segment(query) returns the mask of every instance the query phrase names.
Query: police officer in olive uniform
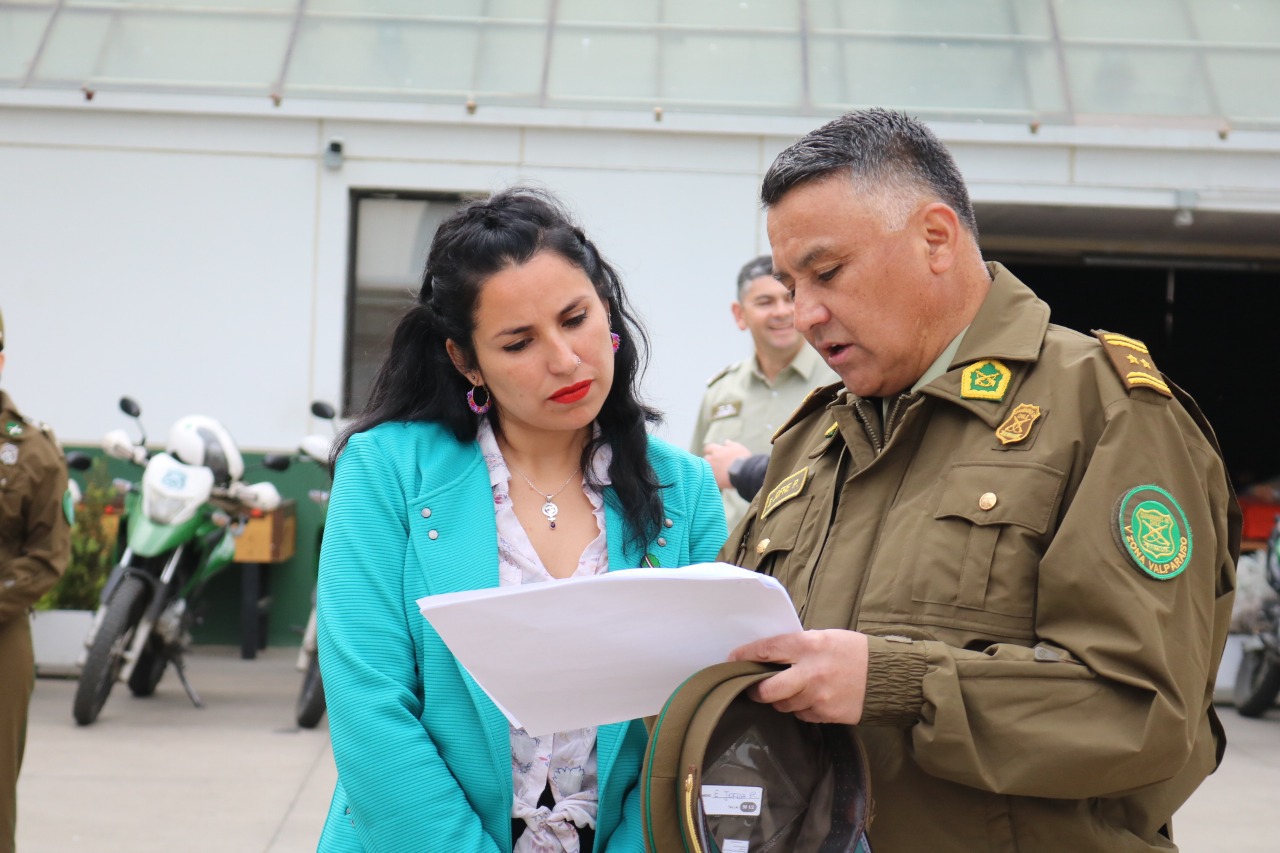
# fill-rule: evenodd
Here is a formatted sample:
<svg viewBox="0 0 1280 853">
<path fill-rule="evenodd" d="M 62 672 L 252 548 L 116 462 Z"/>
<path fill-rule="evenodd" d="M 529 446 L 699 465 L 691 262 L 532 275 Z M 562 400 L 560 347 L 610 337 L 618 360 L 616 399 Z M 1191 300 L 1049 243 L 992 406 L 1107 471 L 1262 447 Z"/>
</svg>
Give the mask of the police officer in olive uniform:
<svg viewBox="0 0 1280 853">
<path fill-rule="evenodd" d="M 68 478 L 64 458 L 49 428 L 23 417 L 5 392 L 0 389 L 0 853 L 13 853 L 16 828 L 16 785 L 24 750 L 28 705 L 34 682 L 34 661 L 28 613 L 33 603 L 54 585 L 65 570 L 70 552 Z M 4 366 L 4 326 L 0 315 L 0 372 Z"/>
<path fill-rule="evenodd" d="M 1191 399 L 1162 375 L 1144 343 L 1112 332 L 1083 335 L 1051 324 L 1049 308 L 1003 266 L 982 263 L 968 193 L 950 155 L 926 127 L 900 114 L 871 110 L 849 114 L 809 134 L 775 159 L 762 188 L 776 272 L 794 293 L 797 327 L 843 379 L 807 399 L 775 441 L 763 486 L 720 557 L 778 577 L 793 598 L 806 631 L 743 646 L 732 657 L 792 664 L 757 687 L 753 697 L 809 721 L 855 724 L 868 752 L 875 807 L 868 835 L 875 853 L 1010 851 L 1144 851 L 1177 849 L 1172 815 L 1220 761 L 1225 741 L 1211 701 L 1231 613 L 1241 520 L 1214 435 Z"/>
<path fill-rule="evenodd" d="M 729 466 L 753 454 L 768 454 L 772 435 L 811 390 L 838 379 L 795 329 L 790 295 L 772 275 L 772 258 L 766 255 L 750 260 L 738 273 L 736 301 L 731 306 L 737 327 L 750 333 L 753 343 L 753 356 L 722 369 L 708 381 L 691 444 L 692 453 L 708 458 L 721 486 L 729 529 L 742 517 L 748 503 L 727 483 Z"/>
</svg>

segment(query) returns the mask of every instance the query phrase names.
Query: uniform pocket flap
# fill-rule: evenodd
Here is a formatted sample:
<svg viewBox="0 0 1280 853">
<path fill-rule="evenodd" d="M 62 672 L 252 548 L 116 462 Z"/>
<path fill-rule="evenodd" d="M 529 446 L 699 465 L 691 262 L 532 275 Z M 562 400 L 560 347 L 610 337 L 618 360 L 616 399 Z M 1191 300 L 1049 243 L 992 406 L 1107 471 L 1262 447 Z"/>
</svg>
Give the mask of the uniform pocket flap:
<svg viewBox="0 0 1280 853">
<path fill-rule="evenodd" d="M 934 519 L 962 518 L 976 525 L 1018 525 L 1039 534 L 1046 532 L 1058 506 L 1065 474 L 1044 464 L 1026 462 L 1003 462 L 999 463 L 960 463 L 953 466 L 945 478 Z"/>
<path fill-rule="evenodd" d="M 813 499 L 813 495 L 804 495 L 783 505 L 762 523 L 757 525 L 756 541 L 748 544 L 760 559 L 776 552 L 789 552 L 794 548 L 809 505 Z"/>
</svg>

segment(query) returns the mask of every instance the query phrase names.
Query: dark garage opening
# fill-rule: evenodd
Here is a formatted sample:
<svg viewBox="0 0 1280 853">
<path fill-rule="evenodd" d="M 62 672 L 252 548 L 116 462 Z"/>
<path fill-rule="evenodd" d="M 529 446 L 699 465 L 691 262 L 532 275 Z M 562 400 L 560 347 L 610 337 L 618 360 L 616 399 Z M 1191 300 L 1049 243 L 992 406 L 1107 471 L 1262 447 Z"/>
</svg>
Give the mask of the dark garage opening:
<svg viewBox="0 0 1280 853">
<path fill-rule="evenodd" d="M 989 254 L 989 259 L 1000 260 L 1052 307 L 1052 322 L 1087 333 L 1096 328 L 1119 332 L 1145 341 L 1160 369 L 1195 398 L 1215 429 L 1237 491 L 1280 475 L 1280 442 L 1273 406 L 1277 346 L 1274 337 L 1280 324 L 1280 271 L 1240 269 L 1227 262 L 1094 260 L 1030 260 Z"/>
</svg>

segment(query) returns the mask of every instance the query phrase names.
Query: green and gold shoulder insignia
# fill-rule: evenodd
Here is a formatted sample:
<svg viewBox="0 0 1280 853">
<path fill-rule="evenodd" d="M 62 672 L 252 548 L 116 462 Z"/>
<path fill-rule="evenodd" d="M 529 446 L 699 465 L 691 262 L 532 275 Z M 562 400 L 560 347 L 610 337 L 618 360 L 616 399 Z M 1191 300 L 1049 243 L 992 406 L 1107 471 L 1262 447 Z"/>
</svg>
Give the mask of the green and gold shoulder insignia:
<svg viewBox="0 0 1280 853">
<path fill-rule="evenodd" d="M 960 394 L 962 398 L 1001 401 L 1006 395 L 1012 375 L 1010 369 L 1001 362 L 993 359 L 977 361 L 965 368 L 962 373 Z"/>
<path fill-rule="evenodd" d="M 1146 575 L 1157 580 L 1170 580 L 1184 571 L 1192 555 L 1193 540 L 1191 528 L 1184 511 L 1174 497 L 1167 491 L 1155 485 L 1142 485 L 1129 490 L 1118 502 L 1113 522 L 1117 542 L 1125 556 Z"/>
<path fill-rule="evenodd" d="M 1041 417 L 1042 411 L 1040 407 L 1033 404 L 1023 403 L 1016 406 L 1005 421 L 996 430 L 996 436 L 1001 443 L 1006 445 L 1023 441 L 1030 436 L 1032 428 L 1037 419 Z"/>
<path fill-rule="evenodd" d="M 765 518 L 780 505 L 802 493 L 807 482 L 808 468 L 807 466 L 790 475 L 771 491 L 765 501 L 760 518 Z"/>
<path fill-rule="evenodd" d="M 838 432 L 839 428 L 838 422 L 833 422 L 829 428 L 824 432 L 823 437 L 825 439 L 830 439 Z"/>
<path fill-rule="evenodd" d="M 1135 388 L 1147 388 L 1172 399 L 1173 393 L 1156 367 L 1147 347 L 1142 341 L 1118 334 L 1095 330 L 1094 334 L 1100 341 L 1112 365 L 1129 391 Z"/>
<path fill-rule="evenodd" d="M 23 434 L 24 430 L 22 424 L 10 421 L 6 426 L 6 431 L 9 436 L 19 436 Z"/>
</svg>

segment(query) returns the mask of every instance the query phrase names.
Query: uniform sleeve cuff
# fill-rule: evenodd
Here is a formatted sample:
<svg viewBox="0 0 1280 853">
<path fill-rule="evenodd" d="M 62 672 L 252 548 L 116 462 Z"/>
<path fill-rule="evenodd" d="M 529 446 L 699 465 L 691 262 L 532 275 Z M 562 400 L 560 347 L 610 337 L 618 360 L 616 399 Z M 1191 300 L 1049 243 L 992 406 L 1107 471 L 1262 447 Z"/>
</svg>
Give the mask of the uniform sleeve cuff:
<svg viewBox="0 0 1280 853">
<path fill-rule="evenodd" d="M 861 724 L 886 726 L 909 727 L 918 722 L 923 704 L 923 679 L 928 668 L 923 644 L 910 641 L 905 638 L 887 639 L 883 637 L 868 636 L 868 666 L 867 687 Z"/>
</svg>

